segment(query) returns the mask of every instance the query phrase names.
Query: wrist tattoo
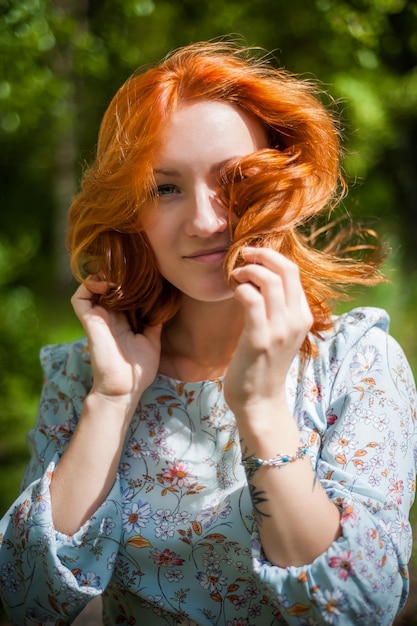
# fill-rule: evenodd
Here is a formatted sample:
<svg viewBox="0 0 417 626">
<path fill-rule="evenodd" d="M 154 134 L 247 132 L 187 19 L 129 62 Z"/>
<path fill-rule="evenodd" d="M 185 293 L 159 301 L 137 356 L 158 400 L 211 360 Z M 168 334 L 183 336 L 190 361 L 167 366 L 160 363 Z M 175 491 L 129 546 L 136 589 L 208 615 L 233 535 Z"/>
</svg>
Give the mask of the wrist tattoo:
<svg viewBox="0 0 417 626">
<path fill-rule="evenodd" d="M 261 509 L 261 508 L 264 503 L 269 502 L 265 491 L 262 490 L 251 482 L 251 477 L 247 475 L 248 481 L 249 492 L 253 507 L 254 518 L 258 525 L 260 525 L 265 517 L 270 517 L 272 516 Z"/>
</svg>

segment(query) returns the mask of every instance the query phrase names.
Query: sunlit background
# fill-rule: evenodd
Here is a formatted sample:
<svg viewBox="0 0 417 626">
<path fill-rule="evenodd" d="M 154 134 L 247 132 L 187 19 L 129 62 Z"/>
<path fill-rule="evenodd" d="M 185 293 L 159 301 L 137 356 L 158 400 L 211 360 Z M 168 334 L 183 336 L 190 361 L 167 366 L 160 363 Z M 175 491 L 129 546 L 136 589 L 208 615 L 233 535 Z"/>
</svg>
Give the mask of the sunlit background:
<svg viewBox="0 0 417 626">
<path fill-rule="evenodd" d="M 383 306 L 392 318 L 391 332 L 403 346 L 415 372 L 417 367 L 417 5 L 415 0 L 163 0 L 0 0 L 0 481 L 0 516 L 5 512 L 15 498 L 27 459 L 24 434 L 33 424 L 41 383 L 38 353 L 42 344 L 72 340 L 82 333 L 70 310 L 69 297 L 74 287 L 70 276 L 64 238 L 67 208 L 78 187 L 81 173 L 93 156 L 99 121 L 112 95 L 134 69 L 161 59 L 169 50 L 188 43 L 230 34 L 248 44 L 274 51 L 276 63 L 307 78 L 319 79 L 340 112 L 345 152 L 345 171 L 351 190 L 343 206 L 356 218 L 364 218 L 393 250 L 385 269 L 390 282 L 374 289 L 354 292 L 354 304 Z M 417 625 L 417 551 L 415 547 L 411 568 L 412 590 L 407 608 L 397 624 Z M 417 538 L 417 506 L 413 510 L 413 524 Z M 344 303 L 341 310 L 353 305 Z"/>
</svg>

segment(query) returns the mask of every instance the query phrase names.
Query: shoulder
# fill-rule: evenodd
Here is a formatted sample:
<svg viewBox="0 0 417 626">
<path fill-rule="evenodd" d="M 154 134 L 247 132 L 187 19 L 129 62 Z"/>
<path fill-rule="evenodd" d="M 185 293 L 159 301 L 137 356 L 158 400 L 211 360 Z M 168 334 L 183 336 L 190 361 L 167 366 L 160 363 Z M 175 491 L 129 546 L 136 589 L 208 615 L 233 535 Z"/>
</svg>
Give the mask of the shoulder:
<svg viewBox="0 0 417 626">
<path fill-rule="evenodd" d="M 66 396 L 73 397 L 84 397 L 91 388 L 92 382 L 92 376 L 90 356 L 86 337 L 70 343 L 63 343 L 52 345 L 47 345 L 42 348 L 40 352 L 40 357 L 41 363 L 44 373 L 44 385 L 52 387 L 57 391 Z"/>
<path fill-rule="evenodd" d="M 321 383 L 330 393 L 335 382 L 341 377 L 355 385 L 356 378 L 360 375 L 371 380 L 371 375 L 367 376 L 366 372 L 373 371 L 375 376 L 386 379 L 392 378 L 394 371 L 402 371 L 409 381 L 412 381 L 409 365 L 402 349 L 397 342 L 389 333 L 389 317 L 385 310 L 377 308 L 360 307 L 333 318 L 333 327 L 318 337 L 313 338 L 312 342 L 316 349 L 316 357 L 307 364 L 306 375 L 313 371 L 316 379 L 320 379 Z"/>
<path fill-rule="evenodd" d="M 372 389 L 379 385 L 385 388 L 403 392 L 415 403 L 415 382 L 410 366 L 402 348 L 398 343 L 389 333 L 389 317 L 384 309 L 366 307 L 354 309 L 334 319 L 333 329 L 324 334 L 322 338 L 314 341 L 318 349 L 318 356 L 316 362 L 316 366 L 327 383 L 330 390 L 338 379 L 342 378 L 357 390 L 358 385 L 371 385 Z"/>
<path fill-rule="evenodd" d="M 313 338 L 313 343 L 317 347 L 319 355 L 323 358 L 336 357 L 340 359 L 343 357 L 364 340 L 371 341 L 381 346 L 389 341 L 395 342 L 389 334 L 389 329 L 390 319 L 388 314 L 384 309 L 369 307 L 360 307 L 333 318 L 333 327 L 318 338 Z"/>
</svg>

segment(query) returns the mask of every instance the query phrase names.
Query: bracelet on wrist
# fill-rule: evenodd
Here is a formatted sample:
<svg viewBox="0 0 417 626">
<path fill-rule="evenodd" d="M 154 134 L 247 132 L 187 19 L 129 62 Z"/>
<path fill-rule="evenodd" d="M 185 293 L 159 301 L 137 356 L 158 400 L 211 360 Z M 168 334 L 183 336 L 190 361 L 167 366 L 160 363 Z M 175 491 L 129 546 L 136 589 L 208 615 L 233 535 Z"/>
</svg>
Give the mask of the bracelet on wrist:
<svg viewBox="0 0 417 626">
<path fill-rule="evenodd" d="M 269 459 L 260 459 L 252 455 L 241 460 L 242 465 L 248 470 L 254 471 L 263 466 L 270 467 L 276 467 L 280 468 L 305 457 L 307 453 L 307 446 L 301 444 L 294 455 L 277 454 L 277 455 Z"/>
</svg>

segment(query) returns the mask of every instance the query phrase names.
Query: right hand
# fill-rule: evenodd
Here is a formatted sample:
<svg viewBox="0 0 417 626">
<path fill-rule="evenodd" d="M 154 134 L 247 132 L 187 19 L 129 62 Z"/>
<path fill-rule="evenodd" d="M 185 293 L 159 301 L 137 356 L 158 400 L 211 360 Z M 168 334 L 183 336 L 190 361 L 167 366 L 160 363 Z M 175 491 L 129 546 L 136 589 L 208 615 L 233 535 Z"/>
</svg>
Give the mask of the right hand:
<svg viewBox="0 0 417 626">
<path fill-rule="evenodd" d="M 93 305 L 92 300 L 93 294 L 103 294 L 109 289 L 109 284 L 95 275 L 88 278 L 77 290 L 71 300 L 74 310 L 84 329 L 88 339 L 93 375 L 93 387 L 90 393 L 99 394 L 110 400 L 128 406 L 133 412 L 142 393 L 153 381 L 158 371 L 161 346 L 160 340 L 162 324 L 146 328 L 142 334 L 134 334 L 124 313 L 107 310 L 100 306 Z"/>
</svg>

